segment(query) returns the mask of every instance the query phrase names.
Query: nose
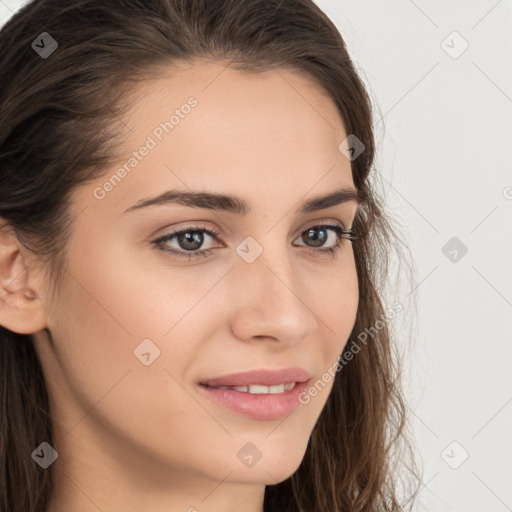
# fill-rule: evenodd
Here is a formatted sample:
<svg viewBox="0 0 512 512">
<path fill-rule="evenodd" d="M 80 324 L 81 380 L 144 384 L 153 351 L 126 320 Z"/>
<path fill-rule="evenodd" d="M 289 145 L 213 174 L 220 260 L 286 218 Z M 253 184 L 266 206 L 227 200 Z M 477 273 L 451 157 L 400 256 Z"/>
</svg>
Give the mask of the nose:
<svg viewBox="0 0 512 512">
<path fill-rule="evenodd" d="M 242 260 L 236 262 L 236 267 L 229 275 L 231 290 L 235 290 L 231 297 L 233 301 L 230 311 L 233 311 L 232 324 L 233 335 L 242 340 L 269 340 L 283 344 L 298 344 L 318 327 L 318 317 L 309 305 L 315 301 L 307 287 L 307 282 L 294 267 L 285 249 L 281 251 L 264 249 L 258 258 L 250 264 Z"/>
</svg>

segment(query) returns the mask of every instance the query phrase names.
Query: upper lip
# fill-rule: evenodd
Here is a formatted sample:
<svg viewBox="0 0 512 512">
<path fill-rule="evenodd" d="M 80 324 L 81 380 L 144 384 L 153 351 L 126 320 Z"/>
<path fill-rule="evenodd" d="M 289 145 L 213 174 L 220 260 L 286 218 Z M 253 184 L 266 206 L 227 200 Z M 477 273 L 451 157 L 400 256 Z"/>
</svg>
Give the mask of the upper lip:
<svg viewBox="0 0 512 512">
<path fill-rule="evenodd" d="M 304 369 L 297 367 L 291 367 L 283 369 L 262 369 L 246 371 L 200 381 L 199 384 L 206 385 L 213 387 L 218 386 L 248 386 L 253 384 L 258 385 L 272 386 L 287 383 L 307 382 L 311 375 Z"/>
</svg>

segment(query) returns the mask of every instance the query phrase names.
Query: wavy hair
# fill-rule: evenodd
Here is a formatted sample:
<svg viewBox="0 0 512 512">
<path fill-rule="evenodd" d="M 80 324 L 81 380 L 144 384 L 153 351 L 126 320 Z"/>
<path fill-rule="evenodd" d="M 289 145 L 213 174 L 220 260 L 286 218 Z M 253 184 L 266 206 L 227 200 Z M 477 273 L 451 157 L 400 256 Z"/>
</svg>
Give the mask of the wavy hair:
<svg viewBox="0 0 512 512">
<path fill-rule="evenodd" d="M 53 294 L 58 287 L 66 259 L 66 244 L 74 222 L 69 213 L 69 196 L 77 186 L 104 175 L 117 158 L 124 131 L 122 117 L 127 110 L 127 93 L 137 90 L 137 84 L 177 64 L 196 60 L 217 61 L 238 70 L 254 73 L 286 68 L 308 76 L 323 88 L 338 109 L 348 134 L 354 134 L 364 145 L 364 151 L 351 163 L 354 183 L 363 201 L 353 226 L 358 236 L 353 242 L 360 294 L 360 300 L 352 338 L 373 328 L 371 339 L 336 373 L 333 388 L 310 437 L 305 455 L 297 471 L 283 482 L 265 487 L 264 512 L 400 512 L 413 499 L 400 488 L 393 461 L 403 465 L 409 472 L 405 482 L 416 481 L 414 467 L 403 462 L 415 457 L 408 436 L 406 406 L 401 385 L 401 366 L 382 295 L 392 247 L 397 249 L 400 241 L 376 189 L 375 146 L 371 99 L 348 53 L 346 45 L 335 25 L 312 0 L 33 0 L 16 13 L 0 30 L 0 215 L 14 231 L 19 241 L 44 264 L 45 282 Z M 44 375 L 30 335 L 12 332 L 0 325 L 0 509 L 4 512 L 42 512 L 48 507 L 55 487 L 52 466 L 43 470 L 29 456 L 42 441 L 52 442 L 52 421 Z M 46 59 L 37 54 L 31 43 L 44 31 L 57 40 L 58 48 Z M 347 358 L 353 344 L 347 343 L 343 356 Z"/>
</svg>

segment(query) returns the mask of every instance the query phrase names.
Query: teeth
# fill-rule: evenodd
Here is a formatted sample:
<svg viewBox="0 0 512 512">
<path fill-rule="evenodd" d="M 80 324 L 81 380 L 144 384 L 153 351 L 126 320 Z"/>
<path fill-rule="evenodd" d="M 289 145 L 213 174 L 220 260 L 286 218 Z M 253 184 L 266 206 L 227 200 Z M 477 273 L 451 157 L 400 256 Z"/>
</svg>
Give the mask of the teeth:
<svg viewBox="0 0 512 512">
<path fill-rule="evenodd" d="M 252 394 L 273 394 L 282 393 L 285 391 L 293 389 L 295 386 L 295 382 L 271 386 L 258 385 L 242 386 L 216 386 L 216 389 L 231 389 L 236 390 L 242 392 L 248 392 Z"/>
</svg>

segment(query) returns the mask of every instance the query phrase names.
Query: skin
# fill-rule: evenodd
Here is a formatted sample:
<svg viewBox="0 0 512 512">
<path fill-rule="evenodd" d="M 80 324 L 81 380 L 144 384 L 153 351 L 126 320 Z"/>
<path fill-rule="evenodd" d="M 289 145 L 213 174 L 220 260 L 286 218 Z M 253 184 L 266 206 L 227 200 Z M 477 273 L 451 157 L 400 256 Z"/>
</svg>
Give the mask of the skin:
<svg viewBox="0 0 512 512">
<path fill-rule="evenodd" d="M 300 239 L 308 227 L 329 221 L 351 227 L 358 205 L 353 201 L 303 215 L 294 212 L 302 202 L 342 187 L 354 187 L 349 160 L 337 149 L 347 135 L 334 104 L 316 83 L 291 71 L 279 70 L 256 75 L 224 68 L 222 64 L 201 62 L 183 68 L 178 80 L 171 74 L 138 85 L 140 93 L 124 119 L 130 130 L 126 143 L 126 159 L 144 143 L 151 131 L 193 95 L 199 104 L 123 179 L 100 201 L 92 191 L 105 183 L 105 177 L 74 190 L 72 210 L 74 220 L 61 295 L 49 298 L 37 261 L 3 225 L 0 256 L 2 285 L 0 323 L 12 331 L 33 334 L 48 386 L 55 432 L 57 491 L 49 512 L 69 511 L 222 512 L 235 511 L 262 512 L 265 486 L 281 482 L 295 472 L 302 460 L 313 429 L 332 388 L 332 381 L 308 403 L 281 420 L 256 420 L 213 403 L 194 388 L 199 380 L 250 369 L 298 366 L 309 371 L 314 382 L 335 363 L 349 337 L 355 321 L 358 302 L 358 285 L 352 243 L 344 239 L 335 257 Z M 176 205 L 159 205 L 122 213 L 140 199 L 186 188 L 241 196 L 252 208 L 247 215 Z M 177 228 L 200 225 L 221 230 L 218 240 L 206 236 L 200 249 L 213 248 L 211 256 L 189 261 L 158 250 L 151 242 Z M 132 353 L 146 337 L 159 347 L 162 354 L 147 367 Z M 234 250 L 249 235 L 260 244 L 264 252 L 250 265 Z M 240 462 L 236 453 L 249 441 L 259 449 L 263 457 L 250 469 Z M 167 246 L 186 253 L 175 237 Z M 331 231 L 325 246 L 334 246 L 335 233 Z"/>
</svg>

